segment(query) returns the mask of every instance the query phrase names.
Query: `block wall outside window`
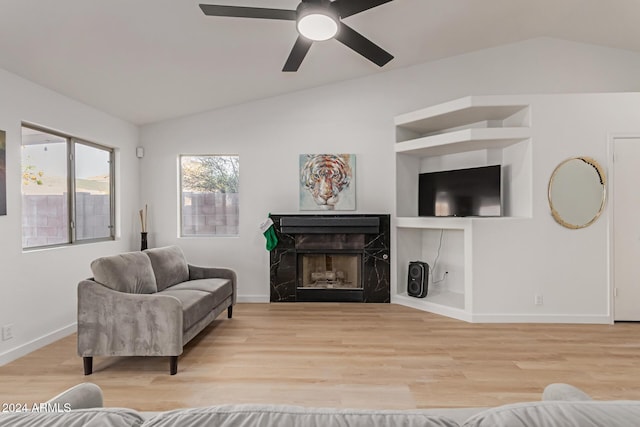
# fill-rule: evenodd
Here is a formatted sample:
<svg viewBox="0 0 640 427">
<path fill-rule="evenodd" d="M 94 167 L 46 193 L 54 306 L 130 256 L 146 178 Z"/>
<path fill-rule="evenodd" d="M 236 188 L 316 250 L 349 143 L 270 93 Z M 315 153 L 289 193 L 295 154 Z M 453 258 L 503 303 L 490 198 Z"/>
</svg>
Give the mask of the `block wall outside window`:
<svg viewBox="0 0 640 427">
<path fill-rule="evenodd" d="M 182 155 L 180 159 L 180 173 L 181 237 L 208 236 L 239 236 L 239 157 L 231 155 L 206 155 L 192 156 Z"/>
<path fill-rule="evenodd" d="M 22 201 L 22 248 L 32 248 L 110 239 L 114 239 L 114 228 L 115 214 L 113 187 L 113 163 L 114 153 L 112 149 L 34 127 L 22 126 L 22 181 L 21 185 Z"/>
</svg>

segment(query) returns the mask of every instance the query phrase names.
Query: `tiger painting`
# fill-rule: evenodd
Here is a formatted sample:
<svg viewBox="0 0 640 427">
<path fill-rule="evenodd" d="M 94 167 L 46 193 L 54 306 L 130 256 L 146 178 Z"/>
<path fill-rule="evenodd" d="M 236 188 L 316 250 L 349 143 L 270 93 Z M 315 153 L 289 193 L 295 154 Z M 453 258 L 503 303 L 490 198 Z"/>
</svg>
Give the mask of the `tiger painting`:
<svg viewBox="0 0 640 427">
<path fill-rule="evenodd" d="M 352 165 L 356 155 L 346 154 L 313 154 L 311 155 L 301 155 L 300 163 L 301 167 L 301 208 L 309 207 L 303 203 L 304 196 L 311 197 L 316 209 L 331 210 L 339 209 L 344 210 L 355 209 L 355 202 L 351 193 L 348 202 L 336 207 L 343 199 L 344 193 L 352 189 L 354 177 Z"/>
</svg>

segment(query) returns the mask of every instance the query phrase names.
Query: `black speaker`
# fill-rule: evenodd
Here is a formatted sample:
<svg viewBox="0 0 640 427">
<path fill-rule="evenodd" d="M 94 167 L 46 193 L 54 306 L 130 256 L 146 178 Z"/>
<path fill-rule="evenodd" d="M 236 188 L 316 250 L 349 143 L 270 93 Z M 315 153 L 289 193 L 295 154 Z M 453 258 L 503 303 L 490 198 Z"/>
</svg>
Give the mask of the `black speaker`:
<svg viewBox="0 0 640 427">
<path fill-rule="evenodd" d="M 420 298 L 426 297 L 428 292 L 428 285 L 429 267 L 427 263 L 419 261 L 409 262 L 408 275 L 407 292 L 409 296 Z"/>
</svg>

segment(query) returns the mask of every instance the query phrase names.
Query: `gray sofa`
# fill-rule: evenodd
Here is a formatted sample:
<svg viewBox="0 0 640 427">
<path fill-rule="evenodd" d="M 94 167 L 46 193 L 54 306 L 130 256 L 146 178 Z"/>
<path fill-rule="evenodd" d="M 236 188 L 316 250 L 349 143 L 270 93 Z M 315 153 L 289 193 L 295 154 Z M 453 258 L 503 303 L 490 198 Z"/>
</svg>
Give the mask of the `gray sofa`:
<svg viewBox="0 0 640 427">
<path fill-rule="evenodd" d="M 183 346 L 226 310 L 230 319 L 236 299 L 237 278 L 234 271 L 226 268 L 200 267 L 188 264 L 181 249 L 177 245 L 136 252 L 132 252 L 99 258 L 90 263 L 94 277 L 78 283 L 78 332 L 77 336 L 78 354 L 83 357 L 85 376 L 93 373 L 93 356 L 170 356 L 170 375 L 177 374 L 178 356 L 183 352 Z"/>
<path fill-rule="evenodd" d="M 101 389 L 92 383 L 83 383 L 64 392 L 42 405 L 37 411 L 0 413 L 0 426 L 47 426 L 51 427 L 100 426 L 123 427 L 137 426 L 150 427 L 204 427 L 208 426 L 225 427 L 319 427 L 328 426 L 355 427 L 388 427 L 392 426 L 415 427 L 635 427 L 640 425 L 640 401 L 594 401 L 584 392 L 568 384 L 551 384 L 544 389 L 542 401 L 518 403 L 490 408 L 457 408 L 414 410 L 361 410 L 316 408 L 280 405 L 224 405 L 199 408 L 181 409 L 159 413 L 141 412 L 124 408 L 102 408 L 103 401 Z"/>
</svg>

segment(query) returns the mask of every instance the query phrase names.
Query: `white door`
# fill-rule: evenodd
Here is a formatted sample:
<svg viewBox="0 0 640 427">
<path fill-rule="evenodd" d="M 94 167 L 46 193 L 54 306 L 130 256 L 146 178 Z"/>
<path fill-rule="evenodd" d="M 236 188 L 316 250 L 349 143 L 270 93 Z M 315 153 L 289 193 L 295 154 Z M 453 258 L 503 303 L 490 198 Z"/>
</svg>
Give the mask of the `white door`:
<svg viewBox="0 0 640 427">
<path fill-rule="evenodd" d="M 619 138 L 614 140 L 614 176 L 612 192 L 613 198 L 613 247 L 614 251 L 613 262 L 614 307 L 614 319 L 621 321 L 640 321 L 640 138 Z"/>
</svg>

